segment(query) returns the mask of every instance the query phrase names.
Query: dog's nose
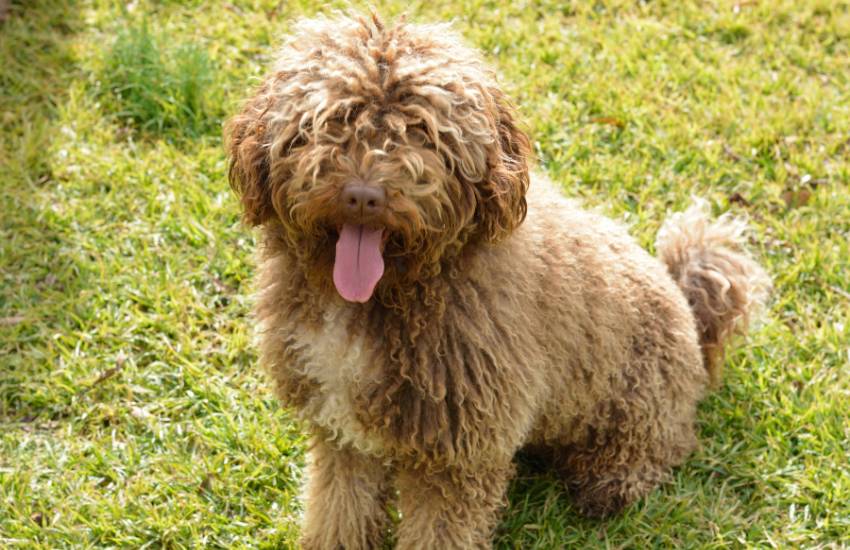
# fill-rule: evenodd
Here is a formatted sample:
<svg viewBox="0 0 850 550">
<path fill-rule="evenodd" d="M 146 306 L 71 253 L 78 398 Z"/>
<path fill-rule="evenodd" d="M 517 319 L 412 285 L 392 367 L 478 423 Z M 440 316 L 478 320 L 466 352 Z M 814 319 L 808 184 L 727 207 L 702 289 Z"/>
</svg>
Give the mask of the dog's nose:
<svg viewBox="0 0 850 550">
<path fill-rule="evenodd" d="M 346 214 L 362 219 L 378 215 L 382 212 L 386 204 L 386 194 L 384 189 L 380 187 L 370 186 L 359 184 L 348 184 L 344 187 L 340 197 L 341 202 Z"/>
</svg>

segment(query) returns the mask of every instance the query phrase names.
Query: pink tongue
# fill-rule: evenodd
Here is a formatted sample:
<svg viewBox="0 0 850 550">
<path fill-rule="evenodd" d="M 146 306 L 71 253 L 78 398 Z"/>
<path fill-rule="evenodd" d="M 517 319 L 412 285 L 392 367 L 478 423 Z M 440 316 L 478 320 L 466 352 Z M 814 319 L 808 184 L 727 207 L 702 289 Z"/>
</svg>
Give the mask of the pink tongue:
<svg viewBox="0 0 850 550">
<path fill-rule="evenodd" d="M 379 229 L 371 229 L 363 225 L 345 224 L 342 228 L 336 247 L 336 251 L 333 274 L 333 281 L 340 295 L 346 300 L 354 302 L 367 302 L 384 271 L 384 264 L 380 248 L 383 231 Z"/>
</svg>

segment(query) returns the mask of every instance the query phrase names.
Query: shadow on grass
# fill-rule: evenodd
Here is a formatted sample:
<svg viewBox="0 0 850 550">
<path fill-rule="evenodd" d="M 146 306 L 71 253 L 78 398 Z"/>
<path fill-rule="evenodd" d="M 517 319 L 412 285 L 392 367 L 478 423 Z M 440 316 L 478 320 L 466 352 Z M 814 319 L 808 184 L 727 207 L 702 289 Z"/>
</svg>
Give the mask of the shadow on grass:
<svg viewBox="0 0 850 550">
<path fill-rule="evenodd" d="M 53 368 L 43 356 L 50 347 L 51 334 L 58 328 L 58 320 L 68 315 L 65 306 L 69 295 L 76 295 L 83 287 L 71 258 L 63 258 L 65 232 L 41 206 L 59 182 L 55 181 L 49 151 L 53 142 L 63 136 L 56 124 L 57 109 L 67 98 L 68 83 L 81 73 L 72 50 L 72 43 L 81 26 L 80 11 L 75 2 L 62 0 L 47 0 L 39 2 L 13 3 L 5 20 L 0 25 L 0 107 L 2 114 L 0 126 L 0 209 L 3 213 L 0 225 L 0 347 L 0 424 L 28 422 L 44 413 L 39 383 Z M 54 410 L 46 414 L 53 417 L 60 412 Z M 39 365 L 34 373 L 32 364 Z"/>
<path fill-rule="evenodd" d="M 674 469 L 669 480 L 619 513 L 604 519 L 588 519 L 575 510 L 569 492 L 546 458 L 522 450 L 516 458 L 517 474 L 510 487 L 508 508 L 503 512 L 495 539 L 495 548 L 551 548 L 574 547 L 589 548 L 667 546 L 681 543 L 678 537 L 697 526 L 703 526 L 699 532 L 699 544 L 709 544 L 715 537 L 714 531 L 706 527 L 738 523 L 744 520 L 735 516 L 748 507 L 760 508 L 766 497 L 763 480 L 737 464 L 740 455 L 760 454 L 765 450 L 745 436 L 757 428 L 755 416 L 732 414 L 728 402 L 730 390 L 724 388 L 701 405 L 699 432 L 703 447 L 688 458 L 684 464 Z M 648 525 L 659 525 L 657 532 L 643 529 Z M 735 456 L 725 456 L 730 448 L 735 449 Z M 740 394 L 732 399 L 745 399 Z"/>
<path fill-rule="evenodd" d="M 144 138 L 196 138 L 202 135 L 219 133 L 223 116 L 222 86 L 217 81 L 218 68 L 209 57 L 205 49 L 192 42 L 173 43 L 174 37 L 152 31 L 147 21 L 143 19 L 119 31 L 116 39 L 106 53 L 99 70 L 94 92 L 103 102 L 105 110 L 131 130 L 138 131 Z"/>
</svg>

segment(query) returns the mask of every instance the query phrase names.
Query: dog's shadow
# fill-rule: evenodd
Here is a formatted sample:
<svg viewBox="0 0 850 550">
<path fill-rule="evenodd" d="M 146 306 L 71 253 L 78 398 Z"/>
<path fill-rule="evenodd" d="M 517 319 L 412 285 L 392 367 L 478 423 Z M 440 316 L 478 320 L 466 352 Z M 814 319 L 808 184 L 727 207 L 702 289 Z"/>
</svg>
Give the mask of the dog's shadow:
<svg viewBox="0 0 850 550">
<path fill-rule="evenodd" d="M 682 465 L 674 469 L 669 479 L 649 494 L 610 518 L 590 519 L 578 513 L 563 479 L 553 468 L 549 457 L 524 449 L 515 457 L 516 475 L 509 489 L 507 504 L 494 537 L 494 549 L 529 548 L 541 549 L 560 548 L 589 548 L 667 546 L 683 537 L 700 544 L 713 542 L 717 530 L 725 524 L 730 528 L 739 527 L 743 520 L 739 515 L 742 510 L 761 508 L 768 490 L 762 478 L 754 475 L 739 455 L 747 456 L 765 451 L 746 435 L 757 428 L 757 405 L 745 400 L 747 395 L 728 395 L 733 391 L 728 388 L 710 396 L 700 407 L 700 448 Z M 730 401 L 751 403 L 750 414 L 732 414 Z"/>
<path fill-rule="evenodd" d="M 501 520 L 494 537 L 494 548 L 505 549 L 512 548 L 557 548 L 561 546 L 559 529 L 552 528 L 565 525 L 575 528 L 585 525 L 598 527 L 602 522 L 592 522 L 578 514 L 572 504 L 572 500 L 564 481 L 553 468 L 549 457 L 531 450 L 523 449 L 515 456 L 516 475 L 510 486 L 508 494 L 508 504 L 502 515 Z"/>
</svg>

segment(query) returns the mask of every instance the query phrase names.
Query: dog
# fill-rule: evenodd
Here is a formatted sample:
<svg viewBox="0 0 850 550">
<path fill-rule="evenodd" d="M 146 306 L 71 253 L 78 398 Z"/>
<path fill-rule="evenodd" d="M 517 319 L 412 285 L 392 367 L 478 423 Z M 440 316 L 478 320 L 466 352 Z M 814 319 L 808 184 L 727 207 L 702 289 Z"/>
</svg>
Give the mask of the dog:
<svg viewBox="0 0 850 550">
<path fill-rule="evenodd" d="M 653 258 L 619 225 L 564 198 L 546 177 L 529 169 L 533 151 L 512 106 L 481 59 L 447 25 L 386 24 L 376 15 L 346 14 L 297 22 L 295 33 L 279 54 L 273 70 L 226 127 L 230 182 L 240 198 L 246 223 L 262 228 L 256 314 L 260 327 L 260 357 L 282 403 L 298 412 L 311 432 L 301 543 L 305 549 L 380 548 L 390 527 L 388 507 L 395 504 L 400 516 L 395 537 L 399 548 L 488 548 L 519 449 L 539 450 L 562 476 L 578 509 L 589 516 L 612 515 L 649 492 L 696 448 L 695 415 L 698 402 L 719 375 L 725 346 L 732 335 L 742 331 L 767 294 L 770 279 L 742 246 L 744 223 L 727 215 L 713 221 L 699 204 L 667 220 L 659 234 Z"/>
</svg>

